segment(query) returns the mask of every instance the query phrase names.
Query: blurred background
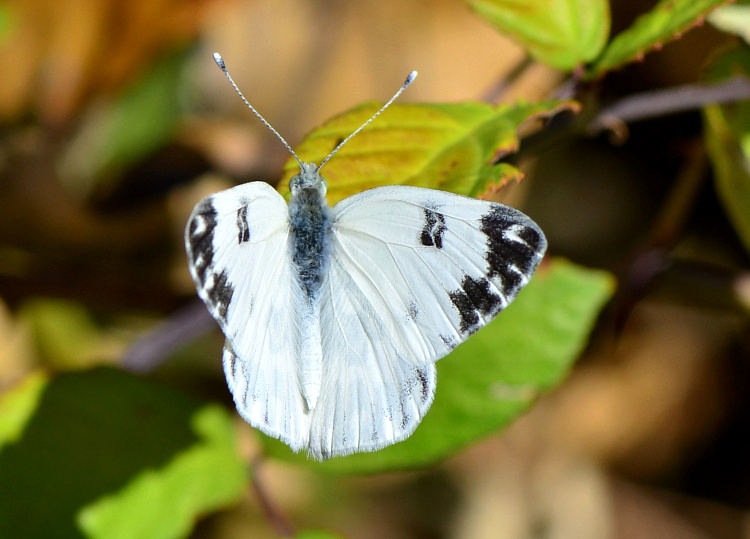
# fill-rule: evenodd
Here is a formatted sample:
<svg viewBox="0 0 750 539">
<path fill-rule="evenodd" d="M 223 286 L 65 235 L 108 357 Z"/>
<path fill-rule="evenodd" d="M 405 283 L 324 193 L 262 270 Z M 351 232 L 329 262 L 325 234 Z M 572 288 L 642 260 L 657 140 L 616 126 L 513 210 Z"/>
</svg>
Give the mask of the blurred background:
<svg viewBox="0 0 750 539">
<path fill-rule="evenodd" d="M 567 75 L 540 64 L 530 65 L 506 87 L 502 84 L 524 59 L 524 51 L 500 36 L 458 0 L 351 2 L 339 0 L 56 0 L 5 0 L 0 9 L 0 392 L 12 389 L 34 371 L 60 372 L 100 365 L 121 365 L 204 398 L 231 404 L 220 366 L 221 333 L 203 320 L 181 344 L 142 361 L 132 353 L 137 340 L 167 320 L 195 319 L 195 292 L 187 270 L 181 231 L 192 207 L 203 195 L 247 180 L 277 180 L 288 155 L 275 138 L 246 110 L 214 63 L 210 53 L 219 50 L 243 93 L 293 146 L 314 126 L 364 100 L 389 98 L 412 68 L 421 73 L 402 101 L 536 100 L 554 95 Z M 527 175 L 521 207 L 544 228 L 553 254 L 616 274 L 619 293 L 601 316 L 587 350 L 568 380 L 504 432 L 426 471 L 347 478 L 322 477 L 303 468 L 269 461 L 262 465 L 262 487 L 247 490 L 240 502 L 197 520 L 191 538 L 274 537 L 279 529 L 263 502 L 268 498 L 297 529 L 327 528 L 352 537 L 750 537 L 750 435 L 749 339 L 747 311 L 735 298 L 750 296 L 749 259 L 717 199 L 703 142 L 702 114 L 696 110 L 632 124 L 621 137 L 568 131 L 565 136 L 540 134 L 513 159 Z M 708 59 L 735 39 L 706 24 L 598 82 L 593 107 L 633 93 L 697 82 Z M 613 0 L 613 35 L 656 2 Z M 251 429 L 239 428 L 244 455 L 258 453 Z"/>
</svg>

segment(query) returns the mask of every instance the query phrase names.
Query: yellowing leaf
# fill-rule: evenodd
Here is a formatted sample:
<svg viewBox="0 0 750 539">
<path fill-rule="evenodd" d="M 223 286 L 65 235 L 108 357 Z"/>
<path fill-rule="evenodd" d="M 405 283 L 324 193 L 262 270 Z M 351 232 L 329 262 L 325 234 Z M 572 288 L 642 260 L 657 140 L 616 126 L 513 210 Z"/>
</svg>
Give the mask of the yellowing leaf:
<svg viewBox="0 0 750 539">
<path fill-rule="evenodd" d="M 495 106 L 472 102 L 452 104 L 417 104 L 393 105 L 374 122 L 345 145 L 320 171 L 329 183 L 328 200 L 331 205 L 341 199 L 367 189 L 383 185 L 412 185 L 445 190 L 468 196 L 477 196 L 509 179 L 522 176 L 519 170 L 507 164 L 495 164 L 496 158 L 517 150 L 519 143 L 517 130 L 522 123 L 537 118 L 546 118 L 562 110 L 578 110 L 577 103 L 570 101 L 549 101 L 539 103 Z M 303 161 L 320 163 L 339 143 L 362 124 L 379 108 L 379 104 L 369 103 L 355 108 L 331 120 L 307 136 L 295 151 Z M 295 160 L 291 158 L 285 166 L 285 174 L 279 189 L 283 194 L 288 195 L 288 179 L 300 169 Z"/>
</svg>

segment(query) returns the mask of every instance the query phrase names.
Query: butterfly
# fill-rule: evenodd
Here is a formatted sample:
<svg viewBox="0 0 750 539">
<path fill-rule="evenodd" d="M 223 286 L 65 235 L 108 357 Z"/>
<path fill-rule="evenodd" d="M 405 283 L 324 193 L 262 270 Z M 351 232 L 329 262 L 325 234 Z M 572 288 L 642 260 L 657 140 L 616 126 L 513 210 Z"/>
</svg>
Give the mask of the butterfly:
<svg viewBox="0 0 750 539">
<path fill-rule="evenodd" d="M 530 279 L 546 251 L 546 238 L 538 225 L 520 211 L 501 204 L 430 189 L 407 186 L 382 186 L 356 194 L 329 207 L 325 199 L 327 183 L 319 170 L 337 150 L 385 109 L 416 77 L 413 71 L 400 90 L 372 117 L 344 141 L 320 164 L 301 162 L 281 136 L 249 104 L 232 80 L 220 55 L 213 56 L 246 105 L 276 134 L 300 164 L 300 172 L 290 179 L 290 203 L 265 182 L 250 182 L 210 195 L 196 205 L 186 225 L 185 240 L 189 268 L 200 296 L 226 336 L 223 354 L 224 371 L 239 414 L 254 427 L 317 460 L 383 448 L 410 437 L 431 406 L 436 389 L 436 363 L 508 306 Z"/>
</svg>

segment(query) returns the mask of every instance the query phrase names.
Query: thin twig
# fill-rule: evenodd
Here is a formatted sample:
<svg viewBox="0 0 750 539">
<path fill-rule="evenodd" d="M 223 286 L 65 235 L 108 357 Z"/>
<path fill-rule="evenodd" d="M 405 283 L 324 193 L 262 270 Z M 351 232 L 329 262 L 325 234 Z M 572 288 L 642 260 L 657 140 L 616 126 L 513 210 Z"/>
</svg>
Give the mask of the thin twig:
<svg viewBox="0 0 750 539">
<path fill-rule="evenodd" d="M 597 115 L 587 127 L 587 131 L 594 136 L 612 124 L 613 119 L 617 122 L 629 123 L 662 116 L 684 111 L 697 109 L 704 105 L 712 103 L 730 103 L 750 98 L 750 79 L 743 76 L 736 76 L 720 83 L 710 84 L 688 84 L 676 87 L 630 95 L 601 109 Z"/>
<path fill-rule="evenodd" d="M 165 361 L 173 351 L 213 329 L 216 325 L 202 302 L 196 299 L 181 309 L 177 311 L 164 321 L 138 339 L 125 353 L 122 360 L 122 367 L 133 372 L 145 373 L 153 370 Z"/>
<path fill-rule="evenodd" d="M 253 489 L 258 499 L 260 506 L 268 521 L 281 537 L 293 537 L 295 533 L 294 529 L 289 521 L 273 503 L 260 478 L 260 469 L 262 462 L 261 458 L 257 458 L 253 460 L 251 474 L 251 481 Z"/>
<path fill-rule="evenodd" d="M 707 158 L 702 145 L 696 145 L 690 148 L 688 160 L 682 168 L 655 221 L 647 243 L 635 251 L 620 280 L 622 284 L 619 294 L 616 318 L 616 326 L 621 329 L 637 303 L 652 287 L 654 283 L 672 269 L 674 262 L 672 248 L 679 239 L 686 223 L 694 208 L 706 176 Z"/>
<path fill-rule="evenodd" d="M 649 240 L 651 247 L 671 249 L 681 236 L 686 222 L 692 213 L 697 201 L 700 197 L 700 192 L 707 179 L 708 160 L 703 143 L 696 141 L 687 150 L 688 157 L 678 173 L 675 181 L 654 223 Z"/>
<path fill-rule="evenodd" d="M 498 102 L 501 98 L 520 76 L 533 64 L 533 60 L 528 55 L 524 55 L 511 69 L 509 72 L 503 74 L 489 90 L 485 91 L 481 99 L 482 102 L 493 103 Z"/>
</svg>

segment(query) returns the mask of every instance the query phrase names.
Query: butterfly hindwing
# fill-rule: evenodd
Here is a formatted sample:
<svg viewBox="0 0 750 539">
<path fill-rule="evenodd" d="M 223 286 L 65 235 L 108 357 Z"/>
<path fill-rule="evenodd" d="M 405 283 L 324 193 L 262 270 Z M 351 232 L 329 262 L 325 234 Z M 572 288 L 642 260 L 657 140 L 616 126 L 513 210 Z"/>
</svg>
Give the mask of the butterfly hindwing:
<svg viewBox="0 0 750 539">
<path fill-rule="evenodd" d="M 329 263 L 321 291 L 321 324 L 324 354 L 323 385 L 311 422 L 310 453 L 319 457 L 377 449 L 409 437 L 431 405 L 435 387 L 434 362 L 447 354 L 506 307 L 530 279 L 546 250 L 546 241 L 539 227 L 521 212 L 499 204 L 417 187 L 391 186 L 372 189 L 343 200 L 332 209 L 333 228 Z"/>
<path fill-rule="evenodd" d="M 309 415 L 300 390 L 300 376 L 298 362 L 299 338 L 295 315 L 300 292 L 296 286 L 289 254 L 289 216 L 286 201 L 272 188 L 264 182 L 251 182 L 207 197 L 197 205 L 188 221 L 186 232 L 186 245 L 191 273 L 201 297 L 227 337 L 223 358 L 225 374 L 239 412 L 252 425 L 272 436 L 279 438 L 296 450 L 306 447 L 309 433 Z"/>
</svg>

